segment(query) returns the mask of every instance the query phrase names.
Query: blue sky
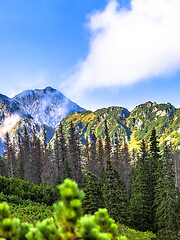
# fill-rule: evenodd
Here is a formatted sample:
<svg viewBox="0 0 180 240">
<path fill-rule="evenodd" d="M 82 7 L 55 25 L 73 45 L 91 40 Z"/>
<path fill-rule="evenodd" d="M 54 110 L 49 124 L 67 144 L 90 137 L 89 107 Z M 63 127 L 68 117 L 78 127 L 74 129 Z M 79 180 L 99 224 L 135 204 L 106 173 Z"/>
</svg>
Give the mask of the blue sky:
<svg viewBox="0 0 180 240">
<path fill-rule="evenodd" d="M 130 1 L 84 0 L 32 0 L 28 1 L 20 0 L 0 0 L 0 92 L 11 97 L 25 89 L 43 88 L 47 86 L 51 86 L 61 91 L 72 100 L 76 102 L 84 108 L 94 110 L 98 108 L 114 105 L 123 106 L 131 110 L 137 105 L 146 101 L 169 102 L 180 108 L 180 41 L 179 18 L 180 4 L 178 0 L 134 0 Z"/>
</svg>

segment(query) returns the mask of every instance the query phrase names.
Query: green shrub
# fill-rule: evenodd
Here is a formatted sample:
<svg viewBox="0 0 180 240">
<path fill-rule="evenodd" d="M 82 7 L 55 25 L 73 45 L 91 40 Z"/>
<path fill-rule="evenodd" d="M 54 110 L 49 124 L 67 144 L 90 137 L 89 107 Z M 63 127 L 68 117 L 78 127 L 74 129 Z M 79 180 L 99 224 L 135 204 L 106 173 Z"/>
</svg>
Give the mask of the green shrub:
<svg viewBox="0 0 180 240">
<path fill-rule="evenodd" d="M 21 223 L 19 219 L 15 218 L 11 220 L 9 213 L 9 208 L 8 204 L 4 202 L 0 204 L 0 239 L 17 240 L 59 240 L 57 239 L 72 240 L 80 239 L 89 240 L 126 240 L 126 237 L 118 236 L 118 228 L 113 219 L 109 218 L 108 214 L 106 209 L 101 209 L 93 215 L 88 215 L 82 216 L 81 202 L 84 196 L 83 190 L 79 190 L 76 183 L 68 179 L 66 179 L 63 184 L 58 187 L 60 191 L 62 200 L 54 205 L 54 218 L 48 218 L 43 221 L 42 222 L 38 221 L 35 226 L 28 223 Z"/>
<path fill-rule="evenodd" d="M 109 217 L 106 209 L 100 209 L 93 215 L 88 215 L 82 216 L 82 210 L 81 208 L 82 200 L 84 197 L 84 192 L 78 189 L 77 184 L 73 181 L 66 179 L 63 184 L 58 187 L 60 191 L 61 197 L 61 201 L 54 204 L 54 218 L 52 217 L 46 219 L 41 222 L 39 221 L 34 225 L 27 223 L 21 223 L 19 219 L 15 218 L 11 219 L 9 213 L 9 208 L 8 204 L 4 202 L 0 204 L 0 239 L 3 240 L 7 239 L 8 240 L 76 240 L 80 239 L 85 240 L 128 240 L 134 239 L 148 240 L 155 235 L 148 233 L 141 233 L 126 227 L 119 226 L 119 230 L 117 225 L 113 219 Z"/>
</svg>

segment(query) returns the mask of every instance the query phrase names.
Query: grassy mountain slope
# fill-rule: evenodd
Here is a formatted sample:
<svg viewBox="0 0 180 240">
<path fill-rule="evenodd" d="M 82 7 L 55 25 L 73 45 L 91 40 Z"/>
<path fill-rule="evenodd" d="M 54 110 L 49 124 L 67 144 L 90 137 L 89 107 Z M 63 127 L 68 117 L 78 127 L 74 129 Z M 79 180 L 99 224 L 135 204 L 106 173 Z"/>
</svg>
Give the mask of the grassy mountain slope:
<svg viewBox="0 0 180 240">
<path fill-rule="evenodd" d="M 92 132 L 94 131 L 97 136 L 100 137 L 104 138 L 105 134 L 104 130 L 105 120 L 109 127 L 109 133 L 112 138 L 114 138 L 117 133 L 121 140 L 125 137 L 130 140 L 130 133 L 129 129 L 126 125 L 126 119 L 129 115 L 130 114 L 128 110 L 124 108 L 120 107 L 110 107 L 108 108 L 103 108 L 98 110 L 94 112 L 88 111 L 79 112 L 73 113 L 64 118 L 62 122 L 64 127 L 64 129 L 69 129 L 71 121 L 72 121 L 79 133 L 81 142 L 84 143 L 84 141 L 87 136 L 91 137 Z M 66 131 L 66 134 L 68 134 L 68 131 Z"/>
<path fill-rule="evenodd" d="M 160 104 L 149 102 L 136 106 L 133 111 L 129 112 L 127 109 L 120 107 L 115 107 L 103 108 L 98 110 L 94 112 L 88 111 L 72 113 L 62 120 L 63 125 L 67 135 L 70 126 L 70 122 L 72 121 L 80 135 L 80 139 L 83 144 L 86 137 L 91 137 L 93 130 L 99 138 L 100 135 L 104 139 L 104 125 L 106 120 L 109 130 L 109 134 L 113 142 L 116 135 L 118 136 L 121 141 L 127 140 L 130 144 L 130 148 L 138 148 L 141 139 L 144 138 L 147 140 L 149 139 L 151 132 L 154 126 L 156 128 L 160 143 L 166 140 L 170 140 L 177 145 L 180 146 L 180 109 L 176 109 L 174 106 L 169 103 L 165 104 Z"/>
</svg>

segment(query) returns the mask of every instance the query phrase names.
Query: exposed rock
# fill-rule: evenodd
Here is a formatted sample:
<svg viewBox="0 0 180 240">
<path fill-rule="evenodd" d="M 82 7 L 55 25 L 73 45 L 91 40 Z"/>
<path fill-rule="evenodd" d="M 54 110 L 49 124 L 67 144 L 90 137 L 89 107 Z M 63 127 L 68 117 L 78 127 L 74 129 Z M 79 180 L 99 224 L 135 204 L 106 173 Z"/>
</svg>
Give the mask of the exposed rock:
<svg viewBox="0 0 180 240">
<path fill-rule="evenodd" d="M 161 110 L 160 110 L 155 114 L 159 116 L 164 116 L 168 114 L 169 110 L 167 109 L 163 111 Z"/>
<path fill-rule="evenodd" d="M 148 101 L 146 105 L 147 108 L 148 106 L 148 108 L 152 106 L 153 105 L 151 101 Z"/>
<path fill-rule="evenodd" d="M 136 124 L 135 127 L 139 128 L 140 129 L 143 123 L 144 122 L 140 119 L 139 119 Z"/>
</svg>

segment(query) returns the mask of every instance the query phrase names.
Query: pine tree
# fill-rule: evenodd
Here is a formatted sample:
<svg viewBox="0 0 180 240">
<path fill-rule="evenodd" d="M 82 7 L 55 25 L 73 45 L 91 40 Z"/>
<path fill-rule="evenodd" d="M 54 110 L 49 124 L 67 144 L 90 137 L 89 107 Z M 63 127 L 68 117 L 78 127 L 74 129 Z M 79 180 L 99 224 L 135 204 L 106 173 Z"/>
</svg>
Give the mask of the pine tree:
<svg viewBox="0 0 180 240">
<path fill-rule="evenodd" d="M 173 164 L 172 155 L 170 147 L 166 144 L 165 144 L 162 158 L 159 161 L 156 177 L 156 180 L 157 184 L 155 188 L 155 202 L 154 200 L 156 210 L 155 219 L 156 229 L 157 235 L 159 240 L 174 240 L 179 239 L 178 232 L 178 217 L 176 211 L 175 212 L 176 207 L 177 191 L 175 185 L 175 175 L 173 169 Z"/>
<path fill-rule="evenodd" d="M 30 182 L 32 182 L 39 185 L 41 182 L 42 163 L 41 158 L 41 150 L 40 141 L 38 137 L 37 136 L 35 126 L 33 129 L 33 139 L 31 145 L 32 145 L 31 150 L 31 155 L 30 170 L 31 174 L 30 175 Z"/>
<path fill-rule="evenodd" d="M 87 136 L 85 139 L 85 141 L 84 146 L 82 152 L 82 157 L 83 167 L 83 171 L 86 172 L 88 167 L 89 159 L 90 161 L 89 150 L 89 141 Z"/>
<path fill-rule="evenodd" d="M 119 166 L 118 171 L 119 169 L 119 174 L 123 183 L 125 187 L 125 189 L 128 195 L 129 195 L 130 179 L 131 163 L 130 165 L 131 161 L 131 160 L 129 152 L 127 143 L 124 143 L 122 147 L 120 155 Z"/>
<path fill-rule="evenodd" d="M 71 123 L 69 133 L 69 164 L 71 169 L 71 173 L 72 179 L 76 181 L 78 183 L 79 187 L 82 187 L 82 179 L 83 179 L 81 167 L 81 154 L 79 138 L 78 134 L 76 132 L 72 122 Z"/>
<path fill-rule="evenodd" d="M 60 179 L 61 183 L 64 178 L 63 174 L 64 174 L 65 161 L 67 158 L 67 150 L 66 141 L 64 135 L 62 123 L 61 122 L 55 134 L 54 153 L 55 151 L 55 160 L 57 168 L 57 178 L 58 178 L 62 179 L 61 180 Z"/>
<path fill-rule="evenodd" d="M 41 154 L 42 164 L 43 166 L 43 162 L 44 162 L 46 158 L 47 146 L 47 134 L 45 125 L 43 125 L 41 132 L 42 130 L 41 148 Z"/>
<path fill-rule="evenodd" d="M 71 179 L 72 177 L 71 169 L 69 165 L 69 163 L 67 159 L 65 159 L 64 166 L 64 171 L 63 175 L 64 179 L 68 178 Z"/>
<path fill-rule="evenodd" d="M 59 144 L 60 146 L 59 141 L 59 128 L 55 133 L 54 149 L 54 154 L 57 170 L 57 175 L 60 175 L 60 148 Z"/>
<path fill-rule="evenodd" d="M 42 166 L 41 175 L 41 182 L 43 182 L 44 183 L 46 178 L 46 174 L 45 172 L 47 169 L 46 168 L 48 164 L 47 165 L 47 161 L 53 156 L 50 157 L 49 155 L 50 151 L 48 151 L 47 146 L 46 140 L 47 138 L 47 134 L 45 125 L 43 125 L 42 130 L 42 134 L 41 149 Z"/>
<path fill-rule="evenodd" d="M 159 160 L 160 160 L 160 156 L 159 143 L 157 139 L 156 131 L 155 128 L 153 128 L 150 139 L 150 160 L 151 158 L 150 165 L 152 173 L 152 184 L 153 186 L 156 182 L 156 172 Z"/>
<path fill-rule="evenodd" d="M 155 222 L 155 212 L 156 210 L 154 206 L 155 193 L 156 179 L 158 173 L 157 168 L 158 170 L 158 165 L 161 160 L 160 152 L 158 144 L 156 132 L 155 128 L 153 128 L 150 138 L 150 157 L 148 166 L 149 168 L 149 175 L 148 173 L 149 179 L 149 198 L 150 196 L 149 202 L 151 209 L 151 213 L 152 227 L 150 230 L 154 231 L 154 230 L 153 226 L 155 225 L 154 220 Z"/>
<path fill-rule="evenodd" d="M 46 157 L 43 162 L 41 177 L 41 181 L 43 182 L 47 185 L 48 184 L 52 187 L 54 187 L 55 180 L 57 176 L 55 171 L 54 162 L 53 160 L 52 162 L 52 148 L 50 144 L 49 144 L 46 150 Z"/>
<path fill-rule="evenodd" d="M 91 138 L 90 152 L 89 162 L 88 163 L 87 170 L 93 174 L 97 175 L 97 148 L 96 143 L 97 139 L 94 132 L 93 131 Z"/>
<path fill-rule="evenodd" d="M 85 197 L 83 201 L 82 206 L 84 214 L 94 214 L 100 208 L 104 208 L 105 206 L 103 195 L 100 184 L 97 177 L 93 174 L 89 172 L 84 176 L 83 188 L 84 194 L 85 192 Z"/>
<path fill-rule="evenodd" d="M 117 136 L 117 135 L 116 133 L 114 144 L 113 153 L 112 164 L 115 169 L 117 169 L 118 173 L 119 172 L 120 164 L 120 144 L 119 140 Z"/>
<path fill-rule="evenodd" d="M 146 231 L 150 229 L 151 229 L 150 209 L 149 202 L 149 179 L 148 166 L 149 156 L 148 154 L 146 145 L 144 140 L 142 140 L 140 148 L 140 152 L 138 160 L 135 168 L 134 171 L 132 179 L 131 191 L 130 204 L 131 224 L 134 228 L 139 230 L 142 231 Z"/>
<path fill-rule="evenodd" d="M 124 187 L 122 182 L 120 179 L 118 172 L 113 169 L 110 161 L 108 161 L 107 164 L 104 175 L 104 179 L 103 190 L 106 207 L 108 210 L 109 215 L 114 218 L 117 222 L 122 223 L 126 223 L 127 219 L 127 200 Z"/>
<path fill-rule="evenodd" d="M 17 166 L 16 176 L 21 179 L 24 179 L 24 158 L 23 145 L 20 134 L 19 130 L 18 132 L 17 141 L 17 162 L 18 168 Z"/>
<path fill-rule="evenodd" d="M 43 130 L 42 144 L 42 146 L 43 150 L 41 151 L 45 152 L 46 151 L 47 143 L 46 144 L 47 138 L 47 134 L 45 125 L 43 125 L 42 132 Z"/>
<path fill-rule="evenodd" d="M 60 123 L 59 128 L 59 143 L 60 159 L 60 167 L 59 172 L 60 170 L 60 177 L 61 175 L 63 179 L 65 179 L 64 172 L 65 172 L 64 169 L 66 164 L 65 162 L 67 159 L 68 158 L 67 153 L 67 149 L 66 140 L 64 134 L 63 127 L 62 123 Z"/>
<path fill-rule="evenodd" d="M 6 176 L 6 167 L 4 161 L 5 163 L 4 157 L 3 159 L 0 155 L 0 176 Z"/>
<path fill-rule="evenodd" d="M 15 171 L 14 167 L 15 155 L 14 151 L 13 146 L 10 139 L 9 133 L 7 132 L 5 136 L 5 150 L 4 155 L 5 161 L 6 171 L 5 171 L 8 178 L 14 177 L 14 173 Z"/>
<path fill-rule="evenodd" d="M 105 168 L 104 155 L 104 151 L 103 144 L 101 138 L 98 138 L 97 143 L 97 174 L 98 178 L 101 178 L 103 174 Z"/>
<path fill-rule="evenodd" d="M 109 135 L 108 128 L 106 121 L 105 122 L 105 157 L 106 163 L 111 160 L 111 144 Z"/>
<path fill-rule="evenodd" d="M 28 135 L 26 126 L 24 126 L 24 134 L 23 138 L 24 136 L 23 143 L 23 169 L 24 167 L 23 172 L 24 180 L 26 181 L 30 179 L 30 173 L 31 175 L 30 171 L 31 167 L 29 166 L 31 165 L 30 158 L 30 144 L 29 137 Z"/>
</svg>

